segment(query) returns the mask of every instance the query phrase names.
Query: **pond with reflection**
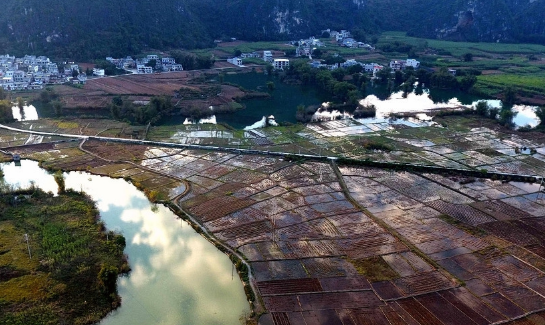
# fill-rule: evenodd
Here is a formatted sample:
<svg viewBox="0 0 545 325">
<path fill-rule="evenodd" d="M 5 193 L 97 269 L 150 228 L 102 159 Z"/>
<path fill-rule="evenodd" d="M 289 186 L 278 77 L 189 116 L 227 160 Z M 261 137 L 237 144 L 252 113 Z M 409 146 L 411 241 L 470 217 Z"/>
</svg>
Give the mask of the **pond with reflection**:
<svg viewBox="0 0 545 325">
<path fill-rule="evenodd" d="M 161 324 L 168 325 L 191 324 L 240 324 L 238 317 L 249 310 L 242 284 L 235 271 L 233 275 L 231 260 L 164 206 L 151 204 L 142 192 L 138 191 L 133 185 L 121 179 L 113 179 L 80 172 L 65 173 L 66 187 L 87 192 L 96 202 L 102 218 L 108 229 L 119 231 L 125 236 L 127 243 L 125 252 L 129 257 L 129 262 L 132 270 L 129 276 L 119 278 L 118 287 L 122 300 L 122 306 L 104 319 L 101 323 L 105 325 L 128 324 Z M 46 191 L 56 192 L 57 186 L 52 175 L 39 167 L 37 162 L 23 160 L 20 167 L 9 164 L 1 164 L 5 174 L 4 181 L 15 186 L 28 187 L 31 181 Z"/>
</svg>

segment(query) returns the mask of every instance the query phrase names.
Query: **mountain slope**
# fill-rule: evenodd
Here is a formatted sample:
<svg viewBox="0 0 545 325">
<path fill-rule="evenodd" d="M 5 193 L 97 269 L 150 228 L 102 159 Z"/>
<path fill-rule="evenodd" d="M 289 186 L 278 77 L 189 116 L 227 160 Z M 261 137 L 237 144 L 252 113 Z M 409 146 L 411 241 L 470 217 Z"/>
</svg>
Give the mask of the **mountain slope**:
<svg viewBox="0 0 545 325">
<path fill-rule="evenodd" d="M 190 48 L 210 46 L 214 38 L 233 37 L 249 40 L 265 40 L 286 39 L 317 34 L 322 28 L 349 29 L 360 28 L 368 31 L 385 30 L 402 30 L 416 36 L 457 40 L 515 42 L 519 41 L 545 43 L 545 17 L 542 13 L 545 0 L 323 0 L 226 0 L 221 2 L 210 0 L 99 0 L 87 1 L 65 0 L 3 0 L 0 16 L 0 52 L 43 53 L 60 57 L 85 58 L 96 58 L 108 55 L 119 56 L 139 52 L 143 49 Z"/>
</svg>

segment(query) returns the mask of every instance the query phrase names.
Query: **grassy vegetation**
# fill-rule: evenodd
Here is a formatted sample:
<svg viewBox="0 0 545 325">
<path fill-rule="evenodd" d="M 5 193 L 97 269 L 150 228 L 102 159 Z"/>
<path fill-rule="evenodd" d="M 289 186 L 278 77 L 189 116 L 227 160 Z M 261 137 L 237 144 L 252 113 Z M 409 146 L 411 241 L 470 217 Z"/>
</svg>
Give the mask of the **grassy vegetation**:
<svg viewBox="0 0 545 325">
<path fill-rule="evenodd" d="M 395 279 L 400 276 L 379 256 L 369 258 L 354 260 L 349 260 L 354 266 L 359 274 L 364 275 L 370 282 L 385 281 Z"/>
<path fill-rule="evenodd" d="M 237 49 L 244 53 L 252 52 L 266 49 L 270 50 L 279 51 L 284 51 L 288 49 L 293 49 L 294 47 L 286 44 L 283 42 L 248 42 L 240 43 L 236 42 L 231 44 L 229 43 L 223 43 L 221 47 L 216 48 L 223 51 L 227 53 L 234 53 Z"/>
<path fill-rule="evenodd" d="M 377 46 L 379 47 L 396 42 L 413 46 L 423 64 L 430 67 L 446 67 L 458 69 L 470 68 L 487 72 L 477 78 L 477 82 L 474 86 L 474 92 L 484 95 L 496 97 L 507 87 L 515 87 L 522 97 L 542 96 L 545 91 L 545 65 L 536 63 L 545 55 L 545 46 L 534 44 L 473 43 L 465 42 L 456 42 L 408 37 L 402 32 L 386 32 L 381 35 Z M 474 59 L 465 62 L 462 57 L 467 53 L 471 53 Z M 390 58 L 396 53 L 388 53 Z"/>
<path fill-rule="evenodd" d="M 542 95 L 545 93 L 545 71 L 537 74 L 530 75 L 512 74 L 484 75 L 477 77 L 478 81 L 476 86 L 479 91 L 488 95 L 494 95 L 506 87 L 511 86 L 516 87 L 526 95 L 533 95 L 531 94 Z"/>
<path fill-rule="evenodd" d="M 485 56 L 491 54 L 537 54 L 545 52 L 545 46 L 536 44 L 517 44 L 495 43 L 483 43 L 457 42 L 429 39 L 425 39 L 406 36 L 406 32 L 383 32 L 377 44 L 380 45 L 397 41 L 406 43 L 417 47 L 427 44 L 427 47 L 450 52 L 454 56 L 461 56 L 467 52 L 471 52 L 475 55 L 480 55 Z"/>
<path fill-rule="evenodd" d="M 123 254 L 125 239 L 121 235 L 105 231 L 104 226 L 98 219 L 98 212 L 90 198 L 78 192 L 68 191 L 56 197 L 36 189 L 15 192 L 0 193 L 0 324 L 88 324 L 95 323 L 120 304 L 120 298 L 117 294 L 116 283 L 118 274 L 128 272 L 129 268 Z M 27 248 L 26 235 L 30 240 Z"/>
</svg>

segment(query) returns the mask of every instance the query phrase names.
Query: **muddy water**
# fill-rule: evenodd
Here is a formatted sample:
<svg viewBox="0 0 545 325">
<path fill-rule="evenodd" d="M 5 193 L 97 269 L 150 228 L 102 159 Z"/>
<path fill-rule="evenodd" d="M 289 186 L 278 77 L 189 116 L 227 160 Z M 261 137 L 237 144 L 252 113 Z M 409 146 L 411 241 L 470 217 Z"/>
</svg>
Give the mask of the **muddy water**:
<svg viewBox="0 0 545 325">
<path fill-rule="evenodd" d="M 132 271 L 129 276 L 120 278 L 118 282 L 119 292 L 122 298 L 122 306 L 102 321 L 102 325 L 133 324 L 161 324 L 168 325 L 191 324 L 240 324 L 238 317 L 249 310 L 242 284 L 236 274 L 232 275 L 232 265 L 226 255 L 219 252 L 216 248 L 170 211 L 162 206 L 153 206 L 140 191 L 130 184 L 121 179 L 113 179 L 76 172 L 65 173 L 66 188 L 85 191 L 96 201 L 101 217 L 105 221 L 107 228 L 121 232 L 126 237 L 127 245 L 125 252 L 128 256 Z M 5 182 L 22 187 L 29 186 L 31 181 L 46 191 L 56 191 L 57 186 L 52 176 L 38 166 L 36 162 L 24 160 L 19 168 L 12 164 L 1 164 L 5 174 Z"/>
</svg>

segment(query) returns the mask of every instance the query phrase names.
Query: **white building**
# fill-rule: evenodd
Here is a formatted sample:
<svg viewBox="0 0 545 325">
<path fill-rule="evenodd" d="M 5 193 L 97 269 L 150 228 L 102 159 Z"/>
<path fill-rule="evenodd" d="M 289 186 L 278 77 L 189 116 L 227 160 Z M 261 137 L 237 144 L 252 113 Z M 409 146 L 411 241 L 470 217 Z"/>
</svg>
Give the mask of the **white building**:
<svg viewBox="0 0 545 325">
<path fill-rule="evenodd" d="M 93 68 L 93 75 L 100 77 L 104 77 L 105 75 L 105 70 L 103 69 Z"/>
<path fill-rule="evenodd" d="M 283 70 L 289 67 L 289 60 L 287 59 L 274 59 L 273 62 L 273 66 L 275 70 Z"/>
<path fill-rule="evenodd" d="M 237 57 L 233 57 L 235 58 L 227 59 L 227 63 L 228 62 L 234 65 L 238 66 L 242 66 L 242 59 Z"/>
<path fill-rule="evenodd" d="M 176 63 L 174 58 L 168 57 L 164 57 L 161 59 L 161 63 L 164 65 L 172 65 Z"/>
<path fill-rule="evenodd" d="M 137 65 L 137 73 L 140 74 L 149 74 L 153 73 L 153 71 L 152 67 L 150 67 L 143 65 Z"/>
<path fill-rule="evenodd" d="M 420 64 L 420 62 L 414 59 L 407 59 L 405 64 L 407 68 L 408 67 L 413 67 L 415 69 L 419 68 Z"/>
<path fill-rule="evenodd" d="M 400 70 L 405 69 L 406 63 L 406 61 L 391 60 L 389 66 L 390 68 L 395 71 L 396 70 Z"/>
<path fill-rule="evenodd" d="M 264 51 L 263 54 L 263 60 L 266 62 L 273 62 L 273 56 L 271 51 Z"/>
</svg>

